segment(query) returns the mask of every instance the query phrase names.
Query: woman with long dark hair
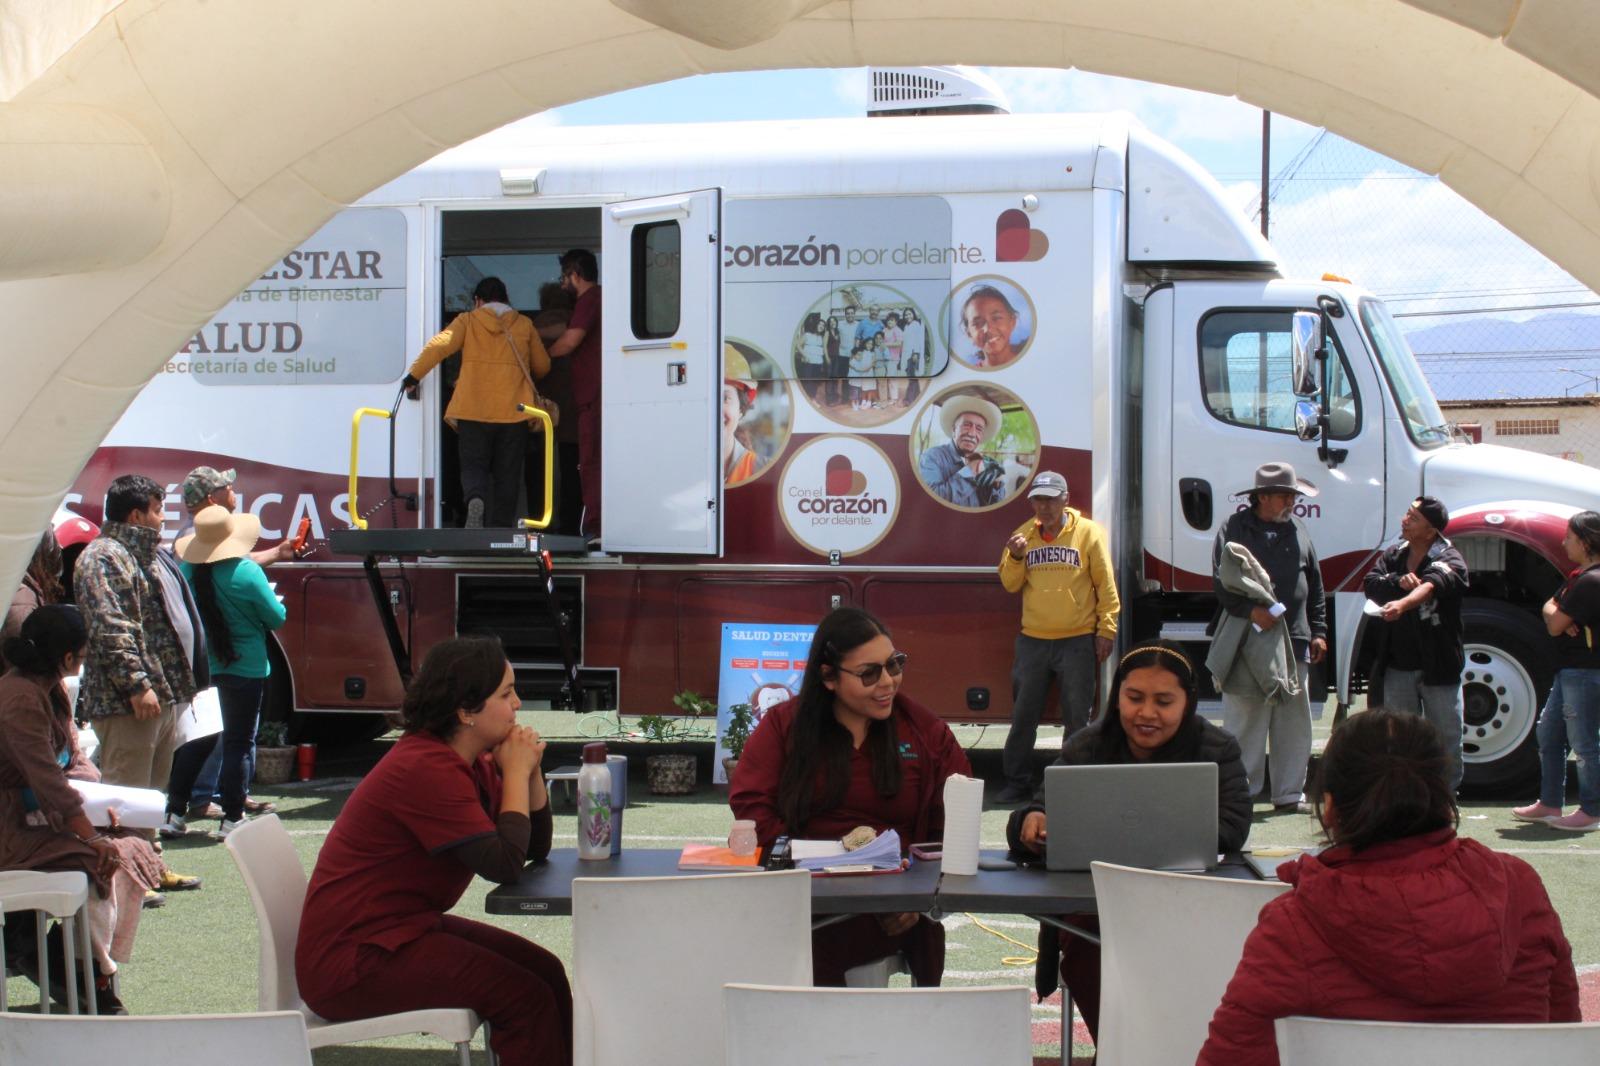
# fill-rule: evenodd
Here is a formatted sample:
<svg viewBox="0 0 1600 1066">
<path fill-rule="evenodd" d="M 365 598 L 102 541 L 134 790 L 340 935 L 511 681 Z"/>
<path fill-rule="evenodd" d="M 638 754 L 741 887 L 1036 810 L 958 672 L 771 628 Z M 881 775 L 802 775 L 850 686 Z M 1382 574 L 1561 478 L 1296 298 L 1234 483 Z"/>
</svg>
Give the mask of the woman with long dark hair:
<svg viewBox="0 0 1600 1066">
<path fill-rule="evenodd" d="M 906 661 L 881 621 L 859 608 L 838 608 L 817 625 L 798 696 L 769 710 L 748 740 L 730 786 L 730 805 L 736 818 L 754 820 L 762 847 L 782 835 L 810 839 L 840 838 L 859 826 L 897 831 L 903 846 L 943 839 L 943 783 L 952 774 L 971 775 L 970 763 L 944 721 L 900 692 Z M 845 970 L 898 953 L 905 955 L 917 985 L 937 985 L 943 970 L 944 938 L 940 924 L 917 913 L 859 917 L 824 927 L 813 934 L 814 982 L 820 986 L 843 986 Z"/>
<path fill-rule="evenodd" d="M 571 1062 L 572 997 L 562 964 L 552 953 L 508 931 L 449 914 L 476 874 L 501 884 L 516 880 L 527 860 L 547 857 L 553 830 L 546 786 L 539 764 L 545 745 L 536 732 L 516 724 L 515 676 L 498 639 L 479 637 L 447 640 L 431 649 L 403 700 L 404 735 L 355 788 L 322 847 L 306 895 L 296 950 L 298 988 L 307 1006 L 326 1019 L 344 1021 L 403 1011 L 442 1008 L 470 1008 L 491 1024 L 491 1045 L 504 1066 L 555 1066 Z"/>
<path fill-rule="evenodd" d="M 0 680 L 0 870 L 79 870 L 92 880 L 88 909 L 91 941 L 97 966 L 98 1013 L 126 1013 L 110 990 L 110 977 L 130 956 L 145 893 L 160 883 L 162 866 L 150 843 L 140 835 L 92 825 L 70 780 L 99 781 L 99 773 L 79 749 L 75 724 L 62 679 L 78 671 L 87 641 L 87 627 L 75 606 L 47 604 L 30 613 L 1 649 L 10 668 Z M 62 939 L 53 937 L 51 970 L 54 985 L 60 981 L 65 968 L 58 958 Z M 65 1000 L 65 985 L 51 989 L 57 999 Z M 33 974 L 32 960 L 23 958 L 20 969 Z M 26 937 L 19 937 L 7 947 L 21 950 Z"/>
<path fill-rule="evenodd" d="M 1218 764 L 1218 853 L 1241 850 L 1248 836 L 1251 814 L 1249 791 L 1239 746 L 1233 737 L 1198 714 L 1199 679 L 1194 664 L 1177 644 L 1154 640 L 1136 646 L 1121 658 L 1113 679 L 1106 714 L 1068 737 L 1056 765 L 1146 764 L 1212 762 Z M 1035 985 L 1041 997 L 1051 994 L 1057 983 L 1056 953 L 1059 948 L 1059 974 L 1092 1035 L 1097 1037 L 1100 982 L 1100 946 L 1077 936 L 1042 927 Z M 1017 854 L 1043 854 L 1046 838 L 1043 798 L 1012 813 L 1007 830 L 1010 847 Z M 1071 924 L 1097 934 L 1099 922 L 1091 915 L 1074 915 Z"/>
<path fill-rule="evenodd" d="M 1265 904 L 1210 1028 L 1199 1066 L 1277 1066 L 1274 1019 L 1296 1015 L 1401 1022 L 1545 1023 L 1579 1021 L 1579 997 L 1570 948 L 1538 875 L 1526 862 L 1456 835 L 1458 815 L 1449 781 L 1452 766 L 1437 728 L 1419 715 L 1377 709 L 1353 716 L 1333 731 L 1319 764 L 1315 799 L 1330 847 L 1279 866 L 1277 875 L 1293 889 Z"/>
<path fill-rule="evenodd" d="M 176 542 L 175 549 L 204 625 L 212 684 L 217 688 L 222 717 L 222 756 L 218 784 L 223 812 L 218 836 L 225 836 L 243 822 L 246 793 L 245 762 L 254 743 L 270 662 L 267 649 L 268 632 L 284 625 L 287 615 L 260 566 L 248 557 L 260 534 L 260 519 L 250 514 L 236 514 L 219 505 L 211 505 L 194 514 L 194 532 Z M 181 835 L 187 831 L 186 814 L 201 760 L 184 760 L 169 779 L 165 835 Z"/>
<path fill-rule="evenodd" d="M 1600 512 L 1582 511 L 1571 516 L 1562 546 L 1577 569 L 1543 607 L 1543 617 L 1556 646 L 1558 669 L 1536 727 L 1541 766 L 1540 798 L 1533 804 L 1513 809 L 1512 815 L 1519 820 L 1545 823 L 1559 830 L 1582 832 L 1600 828 Z M 1563 816 L 1569 750 L 1577 756 L 1578 809 Z"/>
</svg>

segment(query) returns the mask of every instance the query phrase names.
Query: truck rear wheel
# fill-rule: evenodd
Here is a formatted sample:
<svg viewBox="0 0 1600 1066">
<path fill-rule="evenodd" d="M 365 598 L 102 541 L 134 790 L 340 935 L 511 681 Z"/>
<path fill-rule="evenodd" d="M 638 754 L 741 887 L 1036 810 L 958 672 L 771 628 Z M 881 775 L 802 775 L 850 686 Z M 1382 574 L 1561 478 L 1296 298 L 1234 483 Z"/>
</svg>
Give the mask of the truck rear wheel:
<svg viewBox="0 0 1600 1066">
<path fill-rule="evenodd" d="M 1463 671 L 1464 785 L 1485 790 L 1505 790 L 1516 786 L 1537 785 L 1539 774 L 1535 722 L 1552 683 L 1554 671 L 1549 638 L 1533 615 L 1498 602 L 1469 598 L 1463 605 L 1466 662 Z"/>
</svg>

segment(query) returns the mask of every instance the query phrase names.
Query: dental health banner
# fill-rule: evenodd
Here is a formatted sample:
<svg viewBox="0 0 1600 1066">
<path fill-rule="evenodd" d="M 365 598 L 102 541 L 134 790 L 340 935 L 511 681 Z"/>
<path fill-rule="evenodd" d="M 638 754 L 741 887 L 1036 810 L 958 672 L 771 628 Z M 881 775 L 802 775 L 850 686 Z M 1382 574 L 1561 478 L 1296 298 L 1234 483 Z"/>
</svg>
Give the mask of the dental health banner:
<svg viewBox="0 0 1600 1066">
<path fill-rule="evenodd" d="M 717 702 L 717 746 L 713 768 L 713 783 L 724 783 L 728 780 L 722 759 L 729 754 L 723 743 L 733 704 L 750 704 L 757 723 L 772 708 L 798 694 L 816 626 L 739 622 L 723 624 Z"/>
</svg>

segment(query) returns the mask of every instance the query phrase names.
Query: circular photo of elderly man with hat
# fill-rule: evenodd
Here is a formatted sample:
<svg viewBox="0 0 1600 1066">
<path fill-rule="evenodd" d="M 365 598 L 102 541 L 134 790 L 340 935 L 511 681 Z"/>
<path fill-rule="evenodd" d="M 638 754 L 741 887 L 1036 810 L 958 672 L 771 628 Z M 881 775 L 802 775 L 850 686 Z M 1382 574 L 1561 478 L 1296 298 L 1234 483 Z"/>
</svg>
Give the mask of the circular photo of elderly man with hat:
<svg viewBox="0 0 1600 1066">
<path fill-rule="evenodd" d="M 911 461 L 921 485 L 939 502 L 961 510 L 985 510 L 1002 505 L 1028 483 L 1037 465 L 1040 444 L 1038 422 L 1016 394 L 999 387 L 967 382 L 939 392 L 920 412 L 910 435 Z"/>
<path fill-rule="evenodd" d="M 720 413 L 721 425 L 720 439 L 722 465 L 725 487 L 733 487 L 747 483 L 761 476 L 783 452 L 790 435 L 792 423 L 792 403 L 787 382 L 779 375 L 776 363 L 750 342 L 729 337 L 724 346 Z"/>
</svg>

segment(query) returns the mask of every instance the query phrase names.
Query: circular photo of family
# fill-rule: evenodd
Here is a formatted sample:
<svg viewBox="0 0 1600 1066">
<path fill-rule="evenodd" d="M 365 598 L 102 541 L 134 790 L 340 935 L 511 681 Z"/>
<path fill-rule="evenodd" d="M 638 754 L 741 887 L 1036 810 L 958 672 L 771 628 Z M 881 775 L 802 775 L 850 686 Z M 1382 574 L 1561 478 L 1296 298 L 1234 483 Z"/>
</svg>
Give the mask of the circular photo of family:
<svg viewBox="0 0 1600 1066">
<path fill-rule="evenodd" d="M 826 295 L 815 301 L 797 325 L 793 340 L 793 372 L 807 401 L 830 420 L 855 429 L 887 424 L 905 414 L 925 388 L 926 380 L 942 371 L 945 359 L 933 356 L 927 317 L 917 300 L 900 289 L 879 283 L 864 282 L 832 286 Z"/>
<path fill-rule="evenodd" d="M 758 479 L 784 451 L 790 436 L 793 418 L 792 401 L 786 380 L 773 359 L 749 342 L 729 337 L 724 346 L 721 400 L 721 455 L 725 486 L 730 488 Z"/>
<path fill-rule="evenodd" d="M 953 508 L 972 511 L 986 510 L 1006 503 L 1028 484 L 1039 464 L 1040 434 L 1036 419 L 1018 396 L 1005 388 L 967 381 L 936 394 L 919 414 L 909 437 L 911 462 L 923 487 L 938 501 Z"/>
<path fill-rule="evenodd" d="M 1026 291 L 1010 279 L 995 275 L 981 275 L 962 282 L 951 292 L 942 315 L 950 356 L 964 365 L 983 371 L 999 370 L 1013 364 L 1025 354 L 1035 335 L 1037 319 L 1033 304 Z"/>
</svg>

